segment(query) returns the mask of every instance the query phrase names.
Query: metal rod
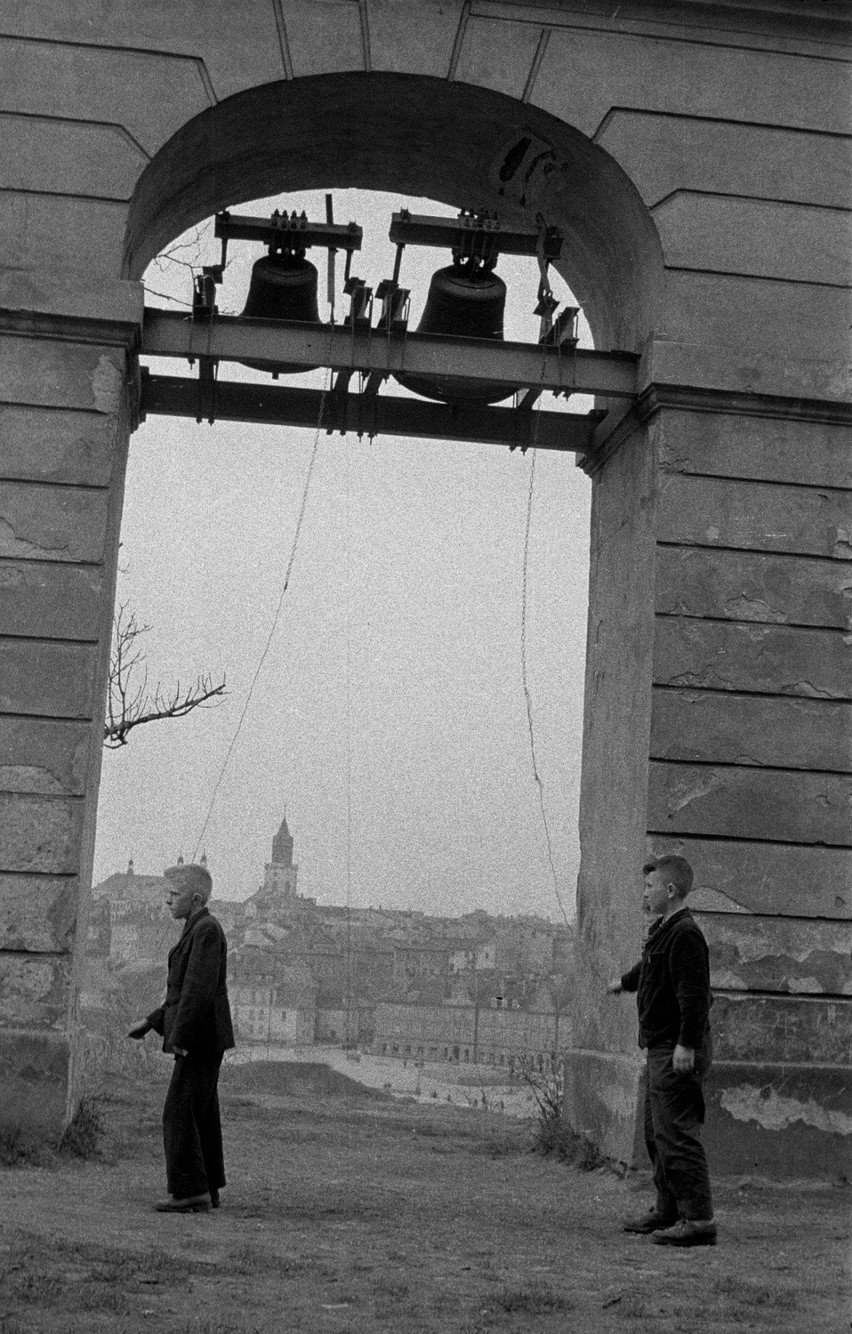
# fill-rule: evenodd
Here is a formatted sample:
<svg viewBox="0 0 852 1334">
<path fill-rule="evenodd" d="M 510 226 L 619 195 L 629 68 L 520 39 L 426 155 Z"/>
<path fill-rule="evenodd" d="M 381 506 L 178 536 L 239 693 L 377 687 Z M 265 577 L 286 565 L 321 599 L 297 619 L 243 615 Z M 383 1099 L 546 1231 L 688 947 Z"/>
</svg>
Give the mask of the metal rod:
<svg viewBox="0 0 852 1334">
<path fill-rule="evenodd" d="M 388 436 L 467 441 L 581 453 L 588 453 L 600 413 L 583 414 L 547 411 L 520 413 L 509 407 L 461 408 L 421 400 L 361 394 L 327 395 L 318 390 L 218 381 L 208 393 L 203 407 L 217 419 L 315 428 L 318 424 L 328 430 Z M 199 386 L 195 378 L 160 376 L 143 369 L 141 402 L 142 414 L 198 418 Z"/>
<path fill-rule="evenodd" d="M 389 238 L 393 243 L 455 249 L 463 245 L 466 239 L 477 236 L 492 236 L 497 251 L 502 254 L 538 256 L 541 251 L 545 259 L 552 260 L 560 258 L 563 236 L 553 227 L 540 232 L 534 229 L 507 226 L 494 219 L 478 219 L 474 217 L 447 218 L 435 215 L 415 215 L 403 210 L 392 215 Z"/>
<path fill-rule="evenodd" d="M 279 364 L 325 367 L 433 378 L 477 380 L 564 393 L 588 393 L 611 397 L 635 398 L 638 357 L 629 353 L 571 350 L 495 340 L 452 338 L 413 332 L 377 337 L 374 329 L 221 316 L 194 323 L 182 313 L 146 308 L 140 350 L 144 355 L 188 359 L 204 355 L 227 361 L 261 361 L 272 370 Z"/>
<path fill-rule="evenodd" d="M 315 222 L 300 219 L 292 220 L 283 214 L 276 218 L 265 218 L 242 215 L 233 215 L 226 212 L 215 216 L 215 235 L 220 238 L 256 241 L 267 243 L 291 237 L 301 246 L 307 248 L 315 245 L 342 249 L 350 252 L 362 249 L 363 229 L 352 221 L 348 225 Z"/>
</svg>

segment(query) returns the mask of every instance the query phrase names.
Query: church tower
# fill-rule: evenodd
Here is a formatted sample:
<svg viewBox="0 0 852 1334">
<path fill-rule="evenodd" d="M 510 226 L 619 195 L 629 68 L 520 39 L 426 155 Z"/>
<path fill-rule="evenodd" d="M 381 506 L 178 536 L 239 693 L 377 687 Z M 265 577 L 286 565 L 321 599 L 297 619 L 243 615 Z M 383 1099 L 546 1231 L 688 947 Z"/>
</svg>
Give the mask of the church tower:
<svg viewBox="0 0 852 1334">
<path fill-rule="evenodd" d="M 285 807 L 284 816 L 280 826 L 272 841 L 272 854 L 270 863 L 266 863 L 263 890 L 264 895 L 269 895 L 279 904 L 292 904 L 296 898 L 296 884 L 298 868 L 293 862 L 293 851 L 294 841 L 288 828 Z"/>
</svg>

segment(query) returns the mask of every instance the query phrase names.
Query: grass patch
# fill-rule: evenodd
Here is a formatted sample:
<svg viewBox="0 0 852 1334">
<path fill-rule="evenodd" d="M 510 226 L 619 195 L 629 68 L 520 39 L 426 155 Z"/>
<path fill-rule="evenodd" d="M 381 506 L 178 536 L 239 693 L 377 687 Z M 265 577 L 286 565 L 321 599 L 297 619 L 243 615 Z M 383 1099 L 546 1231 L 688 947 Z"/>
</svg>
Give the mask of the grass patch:
<svg viewBox="0 0 852 1334">
<path fill-rule="evenodd" d="M 531 1287 L 523 1286 L 504 1286 L 490 1299 L 495 1308 L 508 1313 L 521 1312 L 531 1315 L 542 1315 L 571 1310 L 573 1305 L 569 1298 L 555 1292 L 549 1287 Z"/>
<path fill-rule="evenodd" d="M 53 1166 L 55 1162 L 55 1153 L 54 1146 L 46 1141 L 35 1132 L 27 1128 L 12 1125 L 0 1128 L 0 1168 L 41 1167 Z"/>
<path fill-rule="evenodd" d="M 754 1282 L 734 1276 L 726 1275 L 717 1280 L 716 1289 L 719 1294 L 731 1298 L 743 1305 L 756 1308 L 763 1307 L 776 1311 L 787 1311 L 797 1309 L 799 1302 L 798 1293 L 790 1287 L 774 1288 L 764 1283 Z"/>
</svg>

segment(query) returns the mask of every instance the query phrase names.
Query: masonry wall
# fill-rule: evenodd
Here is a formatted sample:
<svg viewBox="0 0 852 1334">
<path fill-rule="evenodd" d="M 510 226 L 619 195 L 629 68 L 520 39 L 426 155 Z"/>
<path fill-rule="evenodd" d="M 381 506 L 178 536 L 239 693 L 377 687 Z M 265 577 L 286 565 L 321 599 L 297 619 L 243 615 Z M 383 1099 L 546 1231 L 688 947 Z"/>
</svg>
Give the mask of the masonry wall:
<svg viewBox="0 0 852 1334">
<path fill-rule="evenodd" d="M 580 898 L 584 983 L 575 1023 L 575 1069 L 566 1081 L 588 1126 L 619 1157 L 633 1152 L 638 1068 L 630 1016 L 600 990 L 610 967 L 640 945 L 637 872 L 647 848 L 682 847 L 695 861 L 713 958 L 720 1057 L 714 1126 L 725 1160 L 834 1171 L 846 1152 L 852 1125 L 848 1093 L 848 669 L 849 520 L 843 497 L 849 266 L 847 101 L 848 13 L 835 0 L 711 5 L 699 0 L 632 0 L 617 6 L 496 0 L 364 0 L 207 0 L 181 4 L 48 0 L 5 9 L 0 47 L 0 822 L 0 1120 L 21 1116 L 58 1127 L 74 1094 L 75 944 L 83 940 L 99 771 L 102 704 L 127 432 L 133 427 L 134 341 L 141 323 L 139 286 L 121 281 L 128 267 L 202 214 L 217 181 L 230 180 L 234 201 L 311 183 L 417 189 L 460 204 L 500 201 L 488 165 L 532 119 L 559 144 L 550 170 L 505 193 L 505 207 L 553 217 L 573 238 L 569 275 L 601 344 L 642 353 L 640 403 L 624 423 L 603 422 L 590 469 L 595 487 Z M 431 112 L 429 136 L 387 114 L 387 74 L 436 80 L 417 95 Z M 216 116 L 216 135 L 199 128 L 182 180 L 146 171 L 175 135 L 202 113 Z M 229 143 L 255 132 L 235 98 L 268 85 L 282 89 L 267 132 L 229 156 Z M 287 106 L 297 104 L 316 133 L 288 143 Z"/>
</svg>

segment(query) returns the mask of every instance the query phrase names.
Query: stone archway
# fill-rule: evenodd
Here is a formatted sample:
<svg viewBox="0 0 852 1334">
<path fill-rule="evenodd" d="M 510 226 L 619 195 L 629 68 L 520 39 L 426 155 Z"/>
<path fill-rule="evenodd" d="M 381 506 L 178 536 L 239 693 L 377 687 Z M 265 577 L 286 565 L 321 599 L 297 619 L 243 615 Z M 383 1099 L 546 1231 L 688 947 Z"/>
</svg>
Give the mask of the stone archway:
<svg viewBox="0 0 852 1334">
<path fill-rule="evenodd" d="M 0 1048 L 7 1076 L 0 1114 L 58 1125 L 74 1093 L 68 1067 L 94 830 L 102 708 L 126 443 L 133 416 L 132 354 L 141 319 L 140 269 L 167 239 L 219 206 L 294 184 L 396 186 L 444 200 L 543 215 L 563 226 L 572 243 L 565 273 L 589 315 L 597 343 L 641 352 L 640 403 L 614 430 L 604 424 L 595 461 L 579 900 L 585 999 L 574 1018 L 574 1115 L 615 1157 L 630 1158 L 635 1127 L 637 1065 L 631 1017 L 603 997 L 603 978 L 637 947 L 636 869 L 647 847 L 681 849 L 694 860 L 716 969 L 719 1062 L 714 1123 L 730 1165 L 799 1172 L 842 1165 L 852 1127 L 848 1099 L 849 988 L 848 674 L 844 653 L 846 532 L 843 380 L 848 244 L 842 236 L 841 6 L 739 3 L 716 8 L 710 44 L 700 4 L 633 5 L 630 20 L 574 5 L 419 3 L 401 23 L 402 5 L 279 3 L 242 9 L 80 4 L 29 8 L 0 39 L 6 77 L 0 185 L 0 463 L 3 491 L 2 766 Z M 363 108 L 355 153 L 343 112 Z"/>
<path fill-rule="evenodd" d="M 143 172 L 130 199 L 123 270 L 133 280 L 174 237 L 224 206 L 290 190 L 360 187 L 428 197 L 459 207 L 474 203 L 529 226 L 540 217 L 566 234 L 565 258 L 556 266 L 582 303 L 598 346 L 640 353 L 652 341 L 662 319 L 665 265 L 654 221 L 634 185 L 612 157 L 556 118 L 491 90 L 410 75 L 340 74 L 265 85 L 237 95 L 182 126 Z M 589 675 L 593 698 L 585 741 L 584 819 L 588 888 L 580 894 L 584 920 L 606 913 L 606 936 L 588 964 L 582 987 L 599 988 L 608 957 L 630 949 L 639 932 L 640 910 L 631 886 L 644 849 L 653 646 L 654 462 L 644 421 L 629 421 L 629 446 L 594 480 L 591 617 L 597 628 Z M 632 1154 L 639 1065 L 634 1048 L 632 1015 L 623 1011 L 592 1039 L 606 1052 L 604 1068 L 593 1071 L 592 1086 L 602 1082 L 615 1106 L 579 1104 L 575 1112 L 618 1158 Z M 621 883 L 610 904 L 598 883 L 610 878 Z M 580 1047 L 587 1015 L 574 1016 Z M 618 770 L 609 762 L 613 742 L 620 756 Z M 599 662 L 606 659 L 606 681 L 598 682 Z M 616 831 L 616 850 L 602 846 Z M 568 1087 L 584 1086 L 585 1074 Z M 359 125 L 356 141 L 348 128 Z"/>
</svg>

